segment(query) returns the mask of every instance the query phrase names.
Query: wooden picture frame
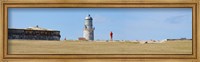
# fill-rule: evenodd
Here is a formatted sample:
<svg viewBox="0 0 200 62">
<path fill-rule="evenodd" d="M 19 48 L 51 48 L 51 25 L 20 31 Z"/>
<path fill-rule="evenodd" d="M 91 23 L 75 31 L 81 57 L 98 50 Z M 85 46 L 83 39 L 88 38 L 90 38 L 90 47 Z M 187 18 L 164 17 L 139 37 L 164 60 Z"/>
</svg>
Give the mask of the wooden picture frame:
<svg viewBox="0 0 200 62">
<path fill-rule="evenodd" d="M 80 0 L 34 0 L 1 0 L 0 2 L 1 6 L 0 11 L 0 18 L 1 16 L 0 25 L 1 25 L 0 29 L 0 60 L 4 62 L 53 62 L 67 62 L 65 61 L 74 62 L 101 62 L 122 62 L 120 61 L 130 62 L 134 61 L 139 62 L 199 62 L 200 60 L 199 53 L 200 55 L 200 46 L 199 39 L 200 41 L 199 35 L 200 37 L 199 28 L 200 30 L 199 23 L 200 25 L 199 18 L 199 0 L 88 0 L 84 1 Z M 192 54 L 183 54 L 179 55 L 175 54 L 136 54 L 132 55 L 114 54 L 100 54 L 102 55 L 94 54 L 72 54 L 68 55 L 54 54 L 28 54 L 30 55 L 22 54 L 8 54 L 8 47 L 7 43 L 8 39 L 7 38 L 8 34 L 6 34 L 8 31 L 8 18 L 7 20 L 8 14 L 7 13 L 8 8 L 13 8 L 11 7 L 18 8 L 22 7 L 25 8 L 30 8 L 28 7 L 35 8 L 97 8 L 95 7 L 102 8 L 192 8 L 192 31 L 193 43 L 192 50 L 193 48 Z"/>
</svg>

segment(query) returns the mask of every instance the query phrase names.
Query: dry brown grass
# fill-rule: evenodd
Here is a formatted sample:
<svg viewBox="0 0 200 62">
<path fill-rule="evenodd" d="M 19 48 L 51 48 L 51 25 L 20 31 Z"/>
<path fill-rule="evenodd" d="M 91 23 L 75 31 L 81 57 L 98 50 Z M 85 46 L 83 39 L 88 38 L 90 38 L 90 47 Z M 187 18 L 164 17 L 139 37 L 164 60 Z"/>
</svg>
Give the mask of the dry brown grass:
<svg viewBox="0 0 200 62">
<path fill-rule="evenodd" d="M 9 54 L 192 54 L 192 41 L 187 40 L 183 41 L 175 41 L 162 43 L 150 44 L 141 44 L 134 42 L 89 42 L 79 41 L 75 42 L 63 41 L 51 41 L 39 40 L 41 41 L 35 40 L 9 40 L 8 42 Z"/>
</svg>

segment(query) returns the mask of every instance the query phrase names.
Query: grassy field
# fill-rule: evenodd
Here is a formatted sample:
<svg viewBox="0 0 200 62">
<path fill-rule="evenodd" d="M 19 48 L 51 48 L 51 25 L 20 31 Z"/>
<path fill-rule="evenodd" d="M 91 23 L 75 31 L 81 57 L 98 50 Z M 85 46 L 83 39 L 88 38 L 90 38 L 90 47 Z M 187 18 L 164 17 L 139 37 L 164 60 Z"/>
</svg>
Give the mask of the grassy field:
<svg viewBox="0 0 200 62">
<path fill-rule="evenodd" d="M 11 54 L 192 54 L 192 41 L 187 40 L 179 41 L 169 41 L 162 43 L 155 43 L 145 44 L 141 44 L 134 42 L 95 42 L 75 41 L 56 41 L 34 40 L 9 40 L 8 43 L 8 53 Z"/>
</svg>

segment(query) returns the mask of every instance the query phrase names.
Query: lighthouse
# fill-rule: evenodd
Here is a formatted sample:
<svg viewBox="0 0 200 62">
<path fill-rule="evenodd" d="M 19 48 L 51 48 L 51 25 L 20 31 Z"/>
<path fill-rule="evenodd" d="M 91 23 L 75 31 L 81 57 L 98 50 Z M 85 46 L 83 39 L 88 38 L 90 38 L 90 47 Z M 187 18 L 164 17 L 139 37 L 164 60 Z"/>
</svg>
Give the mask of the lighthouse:
<svg viewBox="0 0 200 62">
<path fill-rule="evenodd" d="M 92 20 L 93 22 L 93 20 L 91 16 L 89 15 L 85 17 L 84 28 L 83 33 L 83 37 L 87 40 L 94 40 L 94 30 L 95 28 L 93 26 Z"/>
</svg>

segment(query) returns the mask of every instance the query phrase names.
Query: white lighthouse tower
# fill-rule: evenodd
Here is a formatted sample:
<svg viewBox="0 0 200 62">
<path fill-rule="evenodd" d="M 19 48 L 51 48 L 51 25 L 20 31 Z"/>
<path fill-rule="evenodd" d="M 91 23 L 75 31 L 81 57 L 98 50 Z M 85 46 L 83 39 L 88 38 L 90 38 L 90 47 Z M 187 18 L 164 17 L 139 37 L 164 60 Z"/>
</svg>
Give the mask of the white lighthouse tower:
<svg viewBox="0 0 200 62">
<path fill-rule="evenodd" d="M 84 25 L 83 36 L 86 40 L 94 40 L 94 31 L 95 27 L 94 29 L 92 21 L 93 20 L 91 16 L 89 14 L 86 18 L 85 16 L 85 21 Z"/>
</svg>

